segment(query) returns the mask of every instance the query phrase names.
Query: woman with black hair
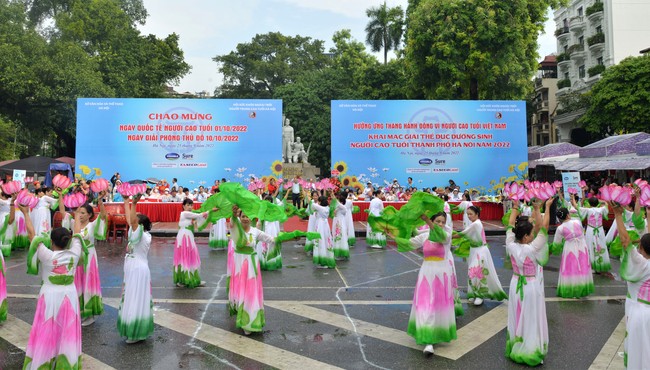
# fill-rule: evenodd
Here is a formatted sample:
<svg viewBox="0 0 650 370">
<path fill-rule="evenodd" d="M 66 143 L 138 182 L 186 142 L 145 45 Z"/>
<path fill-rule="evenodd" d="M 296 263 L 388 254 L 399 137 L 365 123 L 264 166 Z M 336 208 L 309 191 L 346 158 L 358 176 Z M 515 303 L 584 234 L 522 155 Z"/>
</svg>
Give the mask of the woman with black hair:
<svg viewBox="0 0 650 370">
<path fill-rule="evenodd" d="M 628 291 L 625 305 L 626 321 L 626 335 L 624 345 L 625 350 L 624 363 L 628 369 L 638 369 L 647 368 L 650 361 L 650 234 L 647 225 L 639 240 L 632 240 L 624 219 L 624 208 L 617 204 L 610 203 L 616 218 L 616 226 L 624 249 L 621 265 L 620 274 L 623 279 L 627 281 L 627 287 Z M 645 208 L 646 215 L 650 218 L 650 208 Z"/>
<path fill-rule="evenodd" d="M 548 228 L 550 216 L 550 207 L 555 198 L 550 198 L 545 203 L 545 212 L 543 218 L 539 211 L 544 202 L 533 202 L 533 224 L 527 216 L 519 216 L 519 208 L 516 203 L 513 208 L 506 233 L 506 249 L 512 264 L 513 274 L 510 285 L 509 292 L 507 338 L 506 345 L 506 356 L 515 362 L 533 366 L 541 364 L 547 353 L 548 339 L 548 329 L 545 302 L 544 287 L 539 281 L 540 266 L 544 266 L 548 261 L 549 256 L 548 243 Z"/>
<path fill-rule="evenodd" d="M 334 255 L 336 260 L 346 260 L 350 258 L 348 239 L 348 230 L 346 218 L 346 215 L 348 211 L 345 205 L 348 196 L 342 191 L 337 194 L 337 199 L 333 200 L 330 207 L 334 207 L 334 217 L 332 223 L 332 234 Z"/>
<path fill-rule="evenodd" d="M 152 238 L 150 232 L 152 223 L 146 215 L 136 213 L 136 206 L 141 195 L 132 196 L 131 205 L 128 198 L 124 199 L 124 205 L 125 213 L 129 227 L 128 239 L 124 267 L 124 280 L 117 322 L 118 331 L 121 337 L 126 337 L 126 343 L 133 343 L 147 339 L 154 331 L 153 313 L 153 306 L 151 296 L 151 283 L 150 270 L 148 264 L 148 254 Z"/>
<path fill-rule="evenodd" d="M 320 234 L 320 238 L 313 248 L 313 263 L 319 268 L 335 268 L 336 264 L 334 256 L 331 233 L 331 229 L 328 220 L 330 212 L 328 197 L 323 195 L 318 198 L 318 202 L 312 202 L 312 206 L 316 214 L 315 231 Z"/>
<path fill-rule="evenodd" d="M 577 298 L 587 296 L 594 292 L 594 287 L 588 248 L 585 239 L 581 221 L 572 218 L 569 211 L 565 206 L 556 211 L 556 215 L 562 224 L 556 228 L 553 243 L 551 251 L 555 254 L 562 252 L 557 291 L 557 295 L 564 298 Z"/>
<path fill-rule="evenodd" d="M 45 187 L 41 187 L 35 190 L 35 194 L 39 199 L 37 204 L 30 214 L 31 221 L 35 229 L 35 234 L 39 235 L 44 232 L 48 233 L 51 229 L 51 217 L 50 208 L 56 205 L 57 199 L 51 197 L 53 190 Z"/>
<path fill-rule="evenodd" d="M 173 281 L 177 286 L 182 287 L 194 288 L 200 286 L 205 286 L 205 281 L 201 280 L 199 272 L 201 263 L 199 253 L 194 238 L 193 230 L 198 220 L 203 223 L 207 222 L 208 211 L 200 214 L 192 212 L 193 208 L 193 201 L 187 197 L 182 203 L 183 210 L 180 215 L 179 224 L 179 230 L 175 243 L 173 261 Z"/>
<path fill-rule="evenodd" d="M 379 232 L 375 232 L 370 226 L 370 224 L 367 224 L 366 237 L 366 241 L 370 248 L 382 249 L 386 247 L 386 237 L 383 233 Z M 383 201 L 379 198 L 382 192 L 379 188 L 373 192 L 374 196 L 370 203 L 368 210 L 368 214 L 377 217 L 379 217 L 384 208 Z"/>
<path fill-rule="evenodd" d="M 73 225 L 74 235 L 67 229 L 62 227 L 53 229 L 50 236 L 43 234 L 36 236 L 30 218 L 25 219 L 28 236 L 31 242 L 28 253 L 27 268 L 28 274 L 41 275 L 42 283 L 36 305 L 36 310 L 27 345 L 23 369 L 81 368 L 82 344 L 81 340 L 80 303 L 74 281 L 76 268 L 80 260 L 82 253 L 86 252 L 81 231 L 81 208 L 79 208 Z M 28 207 L 21 207 L 25 213 Z"/>
<path fill-rule="evenodd" d="M 317 202 L 319 197 L 319 192 L 315 190 L 312 190 L 308 197 L 307 190 L 305 190 L 305 199 L 311 199 L 307 204 L 306 212 L 309 216 L 308 221 L 307 232 L 316 232 L 316 211 L 314 208 L 313 204 Z M 313 254 L 314 245 L 314 241 L 307 239 L 305 243 L 304 249 L 309 255 Z"/>
<path fill-rule="evenodd" d="M 105 194 L 103 191 L 98 198 L 98 203 L 100 214 L 95 220 L 91 221 L 94 216 L 94 211 L 92 206 L 87 203 L 81 206 L 76 210 L 74 218 L 80 218 L 81 230 L 84 246 L 84 250 L 87 250 L 79 264 L 75 276 L 75 283 L 79 296 L 81 307 L 82 326 L 87 326 L 95 322 L 94 317 L 103 313 L 103 308 L 101 286 L 98 264 L 98 258 L 95 246 L 95 240 L 105 240 L 107 231 L 106 212 L 102 199 Z M 64 203 L 61 199 L 60 203 Z"/>
<path fill-rule="evenodd" d="M 466 211 L 471 224 L 461 232 L 453 235 L 453 239 L 464 238 L 469 242 L 470 248 L 468 260 L 468 291 L 467 295 L 469 302 L 477 306 L 481 305 L 485 299 L 502 300 L 508 298 L 501 286 L 485 237 L 484 229 L 480 218 L 480 209 L 475 206 L 470 206 Z"/>
<path fill-rule="evenodd" d="M 587 200 L 589 207 L 580 207 L 572 196 L 571 204 L 576 208 L 581 219 L 587 219 L 587 225 L 585 231 L 585 239 L 588 247 L 592 270 L 597 273 L 609 272 L 611 269 L 610 259 L 605 240 L 605 233 L 602 225 L 604 217 L 607 217 L 609 210 L 606 204 L 600 205 L 598 198 L 592 197 Z"/>
<path fill-rule="evenodd" d="M 463 214 L 463 227 L 464 229 L 469 227 L 472 222 L 469 218 L 468 215 L 468 209 L 473 206 L 474 206 L 472 202 L 471 201 L 470 195 L 468 192 L 464 192 L 462 196 L 463 201 L 460 202 L 457 207 Z"/>
</svg>

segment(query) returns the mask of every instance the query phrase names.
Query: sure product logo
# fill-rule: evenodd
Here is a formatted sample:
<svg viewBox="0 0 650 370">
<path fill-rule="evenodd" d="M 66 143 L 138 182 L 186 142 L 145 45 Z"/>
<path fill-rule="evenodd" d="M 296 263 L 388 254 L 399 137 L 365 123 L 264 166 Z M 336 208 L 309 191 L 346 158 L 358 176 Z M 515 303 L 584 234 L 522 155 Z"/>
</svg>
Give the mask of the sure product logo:
<svg viewBox="0 0 650 370">
<path fill-rule="evenodd" d="M 169 160 L 176 160 L 180 158 L 180 155 L 177 153 L 169 153 L 165 155 L 165 158 Z"/>
<path fill-rule="evenodd" d="M 434 162 L 430 159 L 428 158 L 424 158 L 419 160 L 419 164 L 423 166 L 428 166 L 432 164 Z"/>
</svg>

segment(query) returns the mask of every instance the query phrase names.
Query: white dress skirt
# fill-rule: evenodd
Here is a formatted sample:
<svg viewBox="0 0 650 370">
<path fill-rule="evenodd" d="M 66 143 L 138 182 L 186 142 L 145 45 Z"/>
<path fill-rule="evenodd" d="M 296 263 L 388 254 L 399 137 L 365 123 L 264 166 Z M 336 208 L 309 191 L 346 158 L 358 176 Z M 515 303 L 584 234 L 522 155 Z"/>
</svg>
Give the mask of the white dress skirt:
<svg viewBox="0 0 650 370">
<path fill-rule="evenodd" d="M 209 247 L 216 250 L 226 250 L 228 243 L 226 220 L 225 218 L 220 218 L 217 222 L 213 224 L 210 230 L 209 239 Z"/>
<path fill-rule="evenodd" d="M 646 369 L 650 363 L 650 311 L 650 261 L 645 259 L 638 251 L 637 247 L 630 245 L 623 253 L 620 273 L 622 278 L 627 281 L 628 292 L 625 306 L 626 318 L 626 335 L 624 345 L 625 350 L 624 361 L 625 366 L 629 369 Z"/>
</svg>

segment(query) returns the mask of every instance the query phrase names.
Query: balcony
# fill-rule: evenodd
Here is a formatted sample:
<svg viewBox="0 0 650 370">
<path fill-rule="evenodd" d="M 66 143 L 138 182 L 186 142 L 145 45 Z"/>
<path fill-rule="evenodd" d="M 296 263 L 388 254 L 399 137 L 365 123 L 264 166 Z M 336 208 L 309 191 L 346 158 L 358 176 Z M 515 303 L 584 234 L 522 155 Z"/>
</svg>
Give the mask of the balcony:
<svg viewBox="0 0 650 370">
<path fill-rule="evenodd" d="M 565 41 L 569 38 L 570 34 L 569 31 L 569 27 L 564 27 L 560 28 L 555 31 L 555 35 L 561 43 Z"/>
<path fill-rule="evenodd" d="M 603 17 L 603 14 L 604 6 L 602 2 L 598 1 L 591 6 L 586 9 L 586 15 L 589 21 L 593 24 L 601 21 Z"/>
<path fill-rule="evenodd" d="M 587 39 L 587 43 L 591 52 L 594 53 L 602 52 L 604 48 L 605 37 L 604 33 L 600 32 L 595 34 Z"/>
<path fill-rule="evenodd" d="M 584 29 L 585 24 L 584 19 L 585 18 L 581 16 L 577 16 L 570 19 L 570 30 L 575 33 L 581 33 Z"/>
<path fill-rule="evenodd" d="M 549 104 L 548 100 L 541 100 L 536 103 L 536 108 L 538 112 L 544 111 L 548 111 L 549 108 Z"/>
<path fill-rule="evenodd" d="M 569 47 L 567 53 L 571 55 L 570 56 L 571 60 L 577 61 L 581 61 L 585 59 L 586 54 L 584 50 L 584 45 L 582 44 L 575 44 Z"/>
<path fill-rule="evenodd" d="M 598 75 L 602 73 L 606 68 L 604 65 L 600 64 L 598 64 L 588 69 L 588 73 L 589 77 L 593 77 Z"/>
<path fill-rule="evenodd" d="M 570 53 L 566 52 L 568 53 L 562 53 L 558 55 L 556 59 L 558 64 L 558 68 L 563 69 L 564 69 L 570 65 Z"/>
</svg>

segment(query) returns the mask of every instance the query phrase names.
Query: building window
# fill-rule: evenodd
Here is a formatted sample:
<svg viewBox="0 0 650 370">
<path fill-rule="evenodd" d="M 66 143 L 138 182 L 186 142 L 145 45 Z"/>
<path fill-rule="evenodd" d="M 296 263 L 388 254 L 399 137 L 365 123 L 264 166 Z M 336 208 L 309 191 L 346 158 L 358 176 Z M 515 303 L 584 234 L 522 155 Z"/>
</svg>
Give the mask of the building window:
<svg viewBox="0 0 650 370">
<path fill-rule="evenodd" d="M 569 79 L 569 74 L 570 73 L 566 72 L 564 74 L 564 79 Z"/>
<path fill-rule="evenodd" d="M 582 17 L 583 15 L 583 8 L 581 7 L 579 8 L 578 9 L 578 16 Z"/>
<path fill-rule="evenodd" d="M 578 43 L 579 45 L 583 45 L 584 47 L 584 36 L 580 36 L 578 39 Z"/>
<path fill-rule="evenodd" d="M 599 65 L 603 65 L 603 57 L 601 56 L 602 57 L 598 57 L 597 60 L 597 64 Z"/>
<path fill-rule="evenodd" d="M 585 65 L 580 65 L 582 66 L 579 66 L 578 70 L 579 78 L 584 78 L 585 76 Z"/>
<path fill-rule="evenodd" d="M 564 44 L 566 45 L 563 45 L 563 52 L 566 53 L 567 53 L 568 49 L 568 44 Z"/>
<path fill-rule="evenodd" d="M 596 33 L 602 33 L 602 25 L 601 27 L 600 25 L 596 27 Z"/>
<path fill-rule="evenodd" d="M 564 18 L 563 21 L 563 26 L 566 30 L 569 26 L 569 24 L 568 19 Z"/>
</svg>

